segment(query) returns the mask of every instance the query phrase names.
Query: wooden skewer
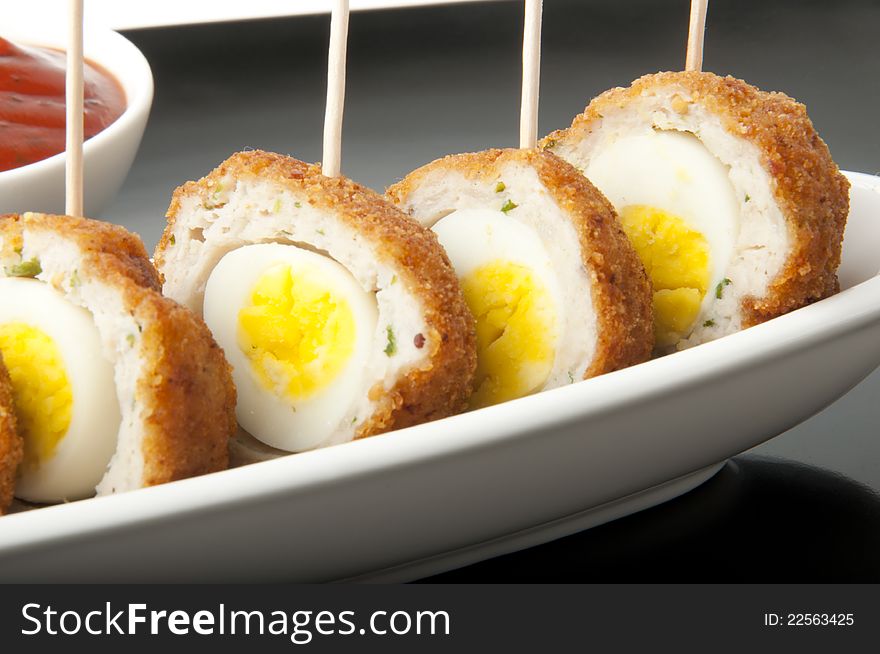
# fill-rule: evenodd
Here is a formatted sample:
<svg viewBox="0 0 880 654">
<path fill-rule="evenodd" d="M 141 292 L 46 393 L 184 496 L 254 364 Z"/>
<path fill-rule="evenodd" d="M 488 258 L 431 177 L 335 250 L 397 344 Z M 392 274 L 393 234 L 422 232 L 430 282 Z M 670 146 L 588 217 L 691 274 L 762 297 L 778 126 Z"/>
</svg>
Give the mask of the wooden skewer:
<svg viewBox="0 0 880 654">
<path fill-rule="evenodd" d="M 83 78 L 83 0 L 69 0 L 68 27 L 68 39 L 66 55 L 66 145 L 65 196 L 65 213 L 74 216 L 83 216 Z"/>
<path fill-rule="evenodd" d="M 527 149 L 536 147 L 537 142 L 539 95 L 540 63 L 541 48 L 542 0 L 525 0 L 525 14 L 523 40 L 523 66 L 520 127 L 520 148 Z"/>
<path fill-rule="evenodd" d="M 347 37 L 349 17 L 349 0 L 335 0 L 332 11 L 328 63 L 327 96 L 324 125 L 323 144 L 322 171 L 325 176 L 332 177 L 340 175 L 341 161 L 341 144 L 345 86 Z"/>
<path fill-rule="evenodd" d="M 685 70 L 690 71 L 702 71 L 704 38 L 708 0 L 691 0 L 691 6 Z"/>
</svg>

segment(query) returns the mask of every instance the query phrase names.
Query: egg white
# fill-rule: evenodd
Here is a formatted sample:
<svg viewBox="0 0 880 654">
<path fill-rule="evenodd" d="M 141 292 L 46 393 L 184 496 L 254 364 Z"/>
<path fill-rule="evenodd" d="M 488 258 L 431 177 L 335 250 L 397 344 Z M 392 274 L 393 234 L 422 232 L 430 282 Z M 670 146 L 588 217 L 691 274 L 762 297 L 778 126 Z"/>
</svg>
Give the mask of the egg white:
<svg viewBox="0 0 880 654">
<path fill-rule="evenodd" d="M 465 279 L 479 267 L 497 260 L 509 262 L 528 268 L 547 289 L 554 307 L 556 318 L 552 331 L 544 336 L 556 352 L 559 353 L 562 331 L 561 326 L 565 324 L 565 307 L 559 281 L 551 259 L 539 236 L 531 227 L 510 218 L 497 209 L 460 209 L 449 214 L 437 222 L 432 228 L 446 251 L 459 279 Z"/>
<path fill-rule="evenodd" d="M 386 337 L 377 332 L 377 308 L 375 295 L 363 289 L 347 269 L 329 257 L 293 245 L 266 243 L 243 246 L 224 255 L 212 270 L 205 289 L 204 318 L 233 368 L 233 376 L 238 392 L 236 412 L 238 421 L 242 428 L 264 443 L 286 451 L 302 451 L 323 445 L 338 428 L 351 409 L 368 391 L 365 373 L 374 339 Z M 324 276 L 323 282 L 334 295 L 345 300 L 351 309 L 355 324 L 355 341 L 352 353 L 345 367 L 336 378 L 307 398 L 296 401 L 295 406 L 262 386 L 238 343 L 238 315 L 240 310 L 249 305 L 254 285 L 267 269 L 279 263 L 288 263 L 295 271 L 298 264 L 319 268 Z M 359 421 L 367 416 L 355 416 Z"/>
<path fill-rule="evenodd" d="M 646 205 L 663 210 L 680 218 L 692 229 L 701 233 L 707 241 L 710 258 L 710 291 L 723 279 L 732 259 L 740 222 L 740 205 L 729 179 L 728 169 L 692 134 L 673 130 L 651 130 L 615 139 L 597 149 L 584 172 L 618 210 L 630 205 Z M 704 308 L 715 296 L 707 291 L 703 301 Z"/>
<path fill-rule="evenodd" d="M 48 284 L 34 279 L 16 278 L 0 278 L 0 323 L 21 322 L 39 329 L 52 339 L 59 350 L 72 391 L 71 419 L 68 430 L 55 449 L 53 456 L 35 468 L 23 465 L 16 486 L 15 496 L 31 502 L 57 502 L 84 498 L 93 495 L 115 450 L 121 418 L 114 379 L 114 366 L 103 354 L 99 335 L 92 314 L 68 301 L 63 295 Z"/>
</svg>

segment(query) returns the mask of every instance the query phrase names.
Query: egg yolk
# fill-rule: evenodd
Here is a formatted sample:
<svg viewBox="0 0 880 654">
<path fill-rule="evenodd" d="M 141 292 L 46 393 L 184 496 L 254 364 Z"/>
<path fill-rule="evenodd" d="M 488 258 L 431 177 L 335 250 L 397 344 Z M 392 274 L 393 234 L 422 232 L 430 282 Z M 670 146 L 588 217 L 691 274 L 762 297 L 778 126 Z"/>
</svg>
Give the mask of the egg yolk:
<svg viewBox="0 0 880 654">
<path fill-rule="evenodd" d="M 710 283 L 710 260 L 708 243 L 700 232 L 690 229 L 683 219 L 660 209 L 644 205 L 631 205 L 622 208 L 620 214 L 624 230 L 645 267 L 654 289 L 655 338 L 657 347 L 669 347 L 685 337 L 699 314 L 703 298 Z"/>
<path fill-rule="evenodd" d="M 258 278 L 251 292 L 250 305 L 242 308 L 238 315 L 238 345 L 249 360 L 256 378 L 263 387 L 290 401 L 305 399 L 334 380 L 343 369 L 353 353 L 355 342 L 355 323 L 353 313 L 347 302 L 333 293 L 323 281 L 319 270 L 309 266 L 297 266 L 296 270 L 290 264 L 275 264 Z"/>
<path fill-rule="evenodd" d="M 0 325 L 0 349 L 10 377 L 20 432 L 24 440 L 24 464 L 35 467 L 52 457 L 58 444 L 64 437 L 70 425 L 73 402 L 72 390 L 59 348 L 46 333 L 28 324 L 17 322 L 11 322 Z"/>
<path fill-rule="evenodd" d="M 545 382 L 551 371 L 555 354 L 554 345 L 548 340 L 555 329 L 555 310 L 550 293 L 529 268 L 506 261 L 498 260 L 481 266 L 461 280 L 464 297 L 476 320 L 478 360 L 474 393 L 471 398 L 471 408 L 483 407 L 520 397 L 535 391 Z"/>
</svg>

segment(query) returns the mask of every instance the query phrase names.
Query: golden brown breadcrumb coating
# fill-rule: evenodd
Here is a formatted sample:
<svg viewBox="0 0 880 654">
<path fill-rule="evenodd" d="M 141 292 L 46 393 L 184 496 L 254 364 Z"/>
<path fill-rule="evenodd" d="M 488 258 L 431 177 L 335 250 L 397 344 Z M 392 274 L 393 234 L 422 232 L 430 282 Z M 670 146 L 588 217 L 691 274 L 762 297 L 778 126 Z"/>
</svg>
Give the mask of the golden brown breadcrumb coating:
<svg viewBox="0 0 880 654">
<path fill-rule="evenodd" d="M 130 307 L 137 321 L 144 325 L 142 353 L 149 365 L 138 381 L 138 397 L 148 408 L 145 437 L 142 447 L 144 458 L 144 486 L 150 486 L 224 469 L 228 466 L 228 440 L 236 429 L 235 413 L 236 393 L 228 363 L 204 322 L 192 312 L 169 299 L 153 292 L 132 292 Z"/>
<path fill-rule="evenodd" d="M 762 165 L 772 179 L 772 192 L 787 223 L 792 246 L 784 267 L 770 284 L 764 298 L 747 297 L 742 300 L 743 327 L 749 327 L 833 294 L 840 289 L 836 272 L 840 262 L 842 239 L 849 208 L 848 182 L 832 159 L 827 146 L 815 131 L 804 106 L 783 93 L 762 91 L 741 80 L 705 72 L 661 72 L 640 78 L 627 88 L 614 88 L 595 98 L 567 129 L 557 131 L 542 139 L 540 146 L 551 151 L 559 141 L 583 139 L 606 113 L 623 107 L 640 96 L 656 93 L 662 89 L 682 88 L 690 95 L 690 101 L 683 98 L 675 110 L 684 114 L 692 103 L 699 105 L 720 118 L 726 131 L 755 145 L 760 151 Z"/>
<path fill-rule="evenodd" d="M 494 185 L 503 166 L 512 163 L 533 167 L 547 191 L 570 221 L 578 235 L 584 268 L 590 273 L 598 336 L 593 360 L 584 375 L 584 379 L 642 362 L 649 358 L 653 345 L 653 323 L 651 286 L 642 264 L 624 233 L 615 210 L 605 197 L 573 166 L 551 153 L 538 150 L 506 149 L 491 149 L 482 152 L 450 155 L 423 166 L 387 189 L 386 194 L 396 203 L 402 204 L 427 176 L 439 170 L 457 172 L 466 178 Z M 450 200 L 450 210 L 455 208 Z"/>
<path fill-rule="evenodd" d="M 131 280 L 137 285 L 161 291 L 158 274 L 150 261 L 142 241 L 137 235 L 118 225 L 85 218 L 34 213 L 0 215 L 0 234 L 3 246 L 0 256 L 8 257 L 11 252 L 22 245 L 22 232 L 23 228 L 56 232 L 76 245 L 78 250 L 89 254 L 91 262 L 100 267 L 94 271 L 97 278 L 122 276 Z"/>
<path fill-rule="evenodd" d="M 173 247 L 172 236 L 183 198 L 194 194 L 208 201 L 213 185 L 229 174 L 239 179 L 260 178 L 304 196 L 310 205 L 335 212 L 339 218 L 365 238 L 376 257 L 393 267 L 408 290 L 421 300 L 425 322 L 431 333 L 424 336 L 431 347 L 423 364 L 401 376 L 389 391 L 378 381 L 369 392 L 370 398 L 377 401 L 377 410 L 358 427 L 357 438 L 365 437 L 458 413 L 464 409 L 471 391 L 476 363 L 475 327 L 450 262 L 434 234 L 406 216 L 377 193 L 344 177 L 325 177 L 319 164 L 308 164 L 291 157 L 257 150 L 235 153 L 203 179 L 185 184 L 175 191 L 167 214 L 168 224 L 154 254 L 155 263 L 160 272 L 165 268 L 165 253 Z M 252 220 L 260 220 L 260 213 L 255 211 Z"/>
<path fill-rule="evenodd" d="M 12 387 L 7 371 L 0 354 L 0 517 L 8 510 L 12 502 L 17 471 L 23 457 L 23 446 L 22 439 L 17 430 L 17 422 L 13 400 Z"/>
<path fill-rule="evenodd" d="M 139 356 L 143 363 L 137 383 L 136 397 L 145 426 L 141 450 L 144 462 L 142 485 L 148 486 L 224 469 L 228 465 L 227 442 L 234 430 L 235 391 L 229 366 L 204 322 L 190 311 L 161 295 L 158 274 L 150 262 L 140 238 L 120 226 L 84 218 L 30 213 L 0 216 L 0 232 L 5 248 L 22 243 L 23 233 L 51 232 L 69 242 L 78 252 L 77 276 L 84 283 L 91 280 L 115 289 L 122 297 L 124 311 L 128 312 L 142 331 Z M 51 283 L 59 288 L 64 280 L 52 279 Z"/>
</svg>

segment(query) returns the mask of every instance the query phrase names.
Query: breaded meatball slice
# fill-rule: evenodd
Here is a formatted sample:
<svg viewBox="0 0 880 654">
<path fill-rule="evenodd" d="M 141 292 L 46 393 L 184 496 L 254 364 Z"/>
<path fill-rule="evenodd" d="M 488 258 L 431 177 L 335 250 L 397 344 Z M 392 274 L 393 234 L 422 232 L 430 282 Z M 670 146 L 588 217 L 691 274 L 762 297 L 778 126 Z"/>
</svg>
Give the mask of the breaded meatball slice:
<svg viewBox="0 0 880 654">
<path fill-rule="evenodd" d="M 0 216 L 0 276 L 4 293 L 17 292 L 18 284 L 37 297 L 46 297 L 87 317 L 97 331 L 98 356 L 110 369 L 119 408 L 105 415 L 90 415 L 83 418 L 110 431 L 112 438 L 108 461 L 91 461 L 89 452 L 67 452 L 63 454 L 100 471 L 90 494 L 110 494 L 172 481 L 224 469 L 228 463 L 228 439 L 234 431 L 235 392 L 229 366 L 203 321 L 186 308 L 161 295 L 158 275 L 150 262 L 140 238 L 119 226 L 84 218 L 30 213 Z M 18 497 L 37 503 L 81 498 L 85 492 L 65 490 L 52 466 L 63 462 L 48 460 L 39 465 L 19 482 L 28 492 Z M 51 315 L 44 324 L 64 332 L 64 324 L 54 326 Z M 74 402 L 90 388 L 74 388 Z M 104 423 L 116 419 L 115 427 Z"/>
<path fill-rule="evenodd" d="M 638 78 L 630 87 L 612 89 L 595 98 L 567 129 L 551 133 L 540 145 L 567 160 L 586 174 L 616 207 L 654 282 L 659 345 L 674 349 L 694 345 L 759 323 L 835 293 L 839 288 L 837 276 L 849 200 L 849 186 L 811 122 L 803 105 L 781 93 L 764 92 L 741 80 L 705 72 L 663 72 Z"/>
<path fill-rule="evenodd" d="M 245 433 L 280 451 L 301 451 L 361 438 L 460 413 L 470 392 L 475 364 L 474 327 L 452 268 L 435 236 L 374 192 L 346 178 L 323 176 L 320 166 L 263 150 L 235 153 L 204 178 L 177 188 L 167 214 L 168 223 L 154 256 L 167 295 L 204 316 L 232 363 L 239 393 L 238 420 Z"/>
<path fill-rule="evenodd" d="M 647 360 L 652 348 L 652 321 L 649 283 L 642 265 L 623 232 L 614 209 L 601 193 L 572 166 L 551 153 L 537 150 L 497 149 L 447 156 L 419 168 L 388 189 L 386 195 L 406 213 L 437 233 L 452 259 L 477 322 L 480 361 L 474 406 L 483 406 L 622 368 Z"/>
</svg>

